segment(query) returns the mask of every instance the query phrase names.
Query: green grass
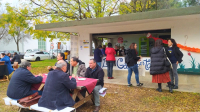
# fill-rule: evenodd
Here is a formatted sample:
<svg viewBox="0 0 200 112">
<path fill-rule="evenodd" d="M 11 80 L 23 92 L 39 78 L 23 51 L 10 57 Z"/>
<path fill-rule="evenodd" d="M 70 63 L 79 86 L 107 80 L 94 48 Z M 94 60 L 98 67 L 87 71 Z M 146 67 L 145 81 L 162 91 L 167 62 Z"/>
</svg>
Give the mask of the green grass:
<svg viewBox="0 0 200 112">
<path fill-rule="evenodd" d="M 37 67 L 41 67 L 54 66 L 57 61 L 56 59 L 52 59 L 48 60 L 38 61 L 31 62 L 31 64 L 32 68 Z"/>
</svg>

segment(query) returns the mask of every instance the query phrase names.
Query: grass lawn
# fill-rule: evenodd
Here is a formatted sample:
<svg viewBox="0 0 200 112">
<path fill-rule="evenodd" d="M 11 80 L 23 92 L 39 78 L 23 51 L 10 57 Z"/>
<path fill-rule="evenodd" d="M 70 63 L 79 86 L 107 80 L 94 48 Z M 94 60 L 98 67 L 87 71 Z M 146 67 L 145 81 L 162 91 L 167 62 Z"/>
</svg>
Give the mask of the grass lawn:
<svg viewBox="0 0 200 112">
<path fill-rule="evenodd" d="M 168 111 L 170 112 L 175 111 L 179 112 L 180 111 L 200 111 L 200 94 L 198 93 L 177 92 L 177 91 L 172 94 L 167 91 L 159 92 L 155 91 L 155 89 L 145 88 L 141 87 L 128 87 L 123 85 L 105 84 L 105 87 L 108 88 L 107 93 L 105 97 L 100 97 L 101 108 L 100 111 L 103 112 L 113 112 L 138 111 L 142 111 L 140 112 L 146 111 L 150 112 L 155 111 Z M 7 85 L 8 87 L 9 82 L 0 82 L 0 112 L 17 112 L 18 107 L 14 106 L 6 106 L 2 98 L 6 97 Z M 32 70 L 30 71 L 34 74 L 45 73 L 48 73 L 47 66 L 52 66 L 55 64 L 56 60 L 44 60 L 46 61 L 32 62 Z M 89 101 L 81 107 L 78 108 L 77 111 L 86 112 L 91 112 L 94 108 L 94 106 L 91 101 Z"/>
</svg>

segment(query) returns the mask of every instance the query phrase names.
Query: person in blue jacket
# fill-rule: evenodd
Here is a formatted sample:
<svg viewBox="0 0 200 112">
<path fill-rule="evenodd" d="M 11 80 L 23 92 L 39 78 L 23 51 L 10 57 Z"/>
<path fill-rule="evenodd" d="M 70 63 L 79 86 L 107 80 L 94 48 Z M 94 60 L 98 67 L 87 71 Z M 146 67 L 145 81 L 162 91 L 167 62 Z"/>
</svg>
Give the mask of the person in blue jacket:
<svg viewBox="0 0 200 112">
<path fill-rule="evenodd" d="M 9 57 L 4 54 L 6 53 L 1 53 L 1 61 L 5 61 L 5 65 L 7 65 L 8 71 L 10 75 L 14 70 L 11 65 L 11 62 Z"/>
<path fill-rule="evenodd" d="M 70 79 L 68 74 L 65 73 L 67 69 L 67 65 L 65 61 L 63 60 L 61 60 L 57 62 L 55 70 L 50 71 L 46 80 L 42 96 L 39 101 L 38 104 L 39 107 L 44 107 L 53 110 L 58 109 L 56 110 L 61 110 L 67 107 L 72 107 L 75 103 L 75 102 L 70 95 L 70 89 L 75 89 L 77 86 L 76 79 L 74 78 L 75 76 L 73 75 L 71 79 Z"/>
<path fill-rule="evenodd" d="M 102 56 L 103 58 L 102 50 L 101 52 L 102 46 L 100 45 L 99 44 L 98 49 L 97 47 L 94 51 L 94 58 L 96 61 L 98 66 L 99 65 L 101 68 Z"/>
</svg>

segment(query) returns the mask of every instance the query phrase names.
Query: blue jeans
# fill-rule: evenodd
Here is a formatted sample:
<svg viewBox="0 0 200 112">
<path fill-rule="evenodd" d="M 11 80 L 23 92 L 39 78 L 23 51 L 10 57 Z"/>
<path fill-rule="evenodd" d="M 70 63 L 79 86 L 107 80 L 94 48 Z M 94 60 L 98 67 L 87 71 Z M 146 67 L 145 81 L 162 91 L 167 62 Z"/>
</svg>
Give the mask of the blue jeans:
<svg viewBox="0 0 200 112">
<path fill-rule="evenodd" d="M 113 66 L 114 62 L 112 61 L 106 61 L 107 67 L 107 75 L 108 77 L 112 77 L 113 71 Z"/>
<path fill-rule="evenodd" d="M 97 62 L 97 66 L 98 64 L 101 68 L 101 62 Z"/>
<path fill-rule="evenodd" d="M 128 67 L 128 74 L 127 81 L 128 79 L 128 84 L 131 84 L 131 79 L 132 73 L 134 70 L 135 76 L 135 77 L 137 84 L 139 84 L 139 80 L 138 71 L 138 65 L 136 64 L 133 66 Z"/>
</svg>

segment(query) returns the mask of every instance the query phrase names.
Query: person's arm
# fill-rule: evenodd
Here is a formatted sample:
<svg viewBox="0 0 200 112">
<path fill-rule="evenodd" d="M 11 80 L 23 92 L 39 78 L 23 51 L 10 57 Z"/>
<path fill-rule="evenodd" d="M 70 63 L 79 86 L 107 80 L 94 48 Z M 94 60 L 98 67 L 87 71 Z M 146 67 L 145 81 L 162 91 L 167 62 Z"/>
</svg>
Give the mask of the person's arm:
<svg viewBox="0 0 200 112">
<path fill-rule="evenodd" d="M 103 83 L 104 77 L 104 71 L 102 70 L 100 71 L 99 71 L 97 75 L 98 75 L 99 82 L 98 80 L 97 85 L 99 85 L 102 81 Z"/>
<path fill-rule="evenodd" d="M 100 49 L 99 54 L 102 59 L 103 55 L 101 51 Z"/>
<path fill-rule="evenodd" d="M 63 78 L 63 82 L 62 82 L 65 86 L 66 87 L 69 89 L 75 89 L 77 86 L 76 79 L 72 77 L 70 81 L 69 75 L 66 74 L 65 76 L 64 74 L 62 80 Z"/>
<path fill-rule="evenodd" d="M 11 60 L 11 62 L 14 62 L 16 58 L 16 54 Z"/>
<path fill-rule="evenodd" d="M 114 48 L 113 49 L 113 54 L 116 55 L 116 52 Z"/>
<path fill-rule="evenodd" d="M 86 69 L 85 76 L 86 78 L 90 78 L 88 76 L 89 70 L 90 69 Z"/>
<path fill-rule="evenodd" d="M 3 57 L 5 58 L 1 58 L 1 61 L 9 62 L 11 60 L 9 58 Z"/>
<path fill-rule="evenodd" d="M 178 62 L 181 63 L 183 55 L 183 54 L 178 47 L 176 49 L 178 50 L 176 50 L 179 57 L 178 58 Z"/>
<path fill-rule="evenodd" d="M 23 80 L 29 83 L 35 84 L 40 83 L 42 82 L 43 78 L 44 77 L 38 76 L 37 77 L 35 76 L 30 72 L 26 72 L 26 73 L 22 79 Z"/>
<path fill-rule="evenodd" d="M 133 58 L 133 59 L 137 61 L 141 58 L 139 57 L 138 57 L 135 50 L 132 50 Z"/>
</svg>

